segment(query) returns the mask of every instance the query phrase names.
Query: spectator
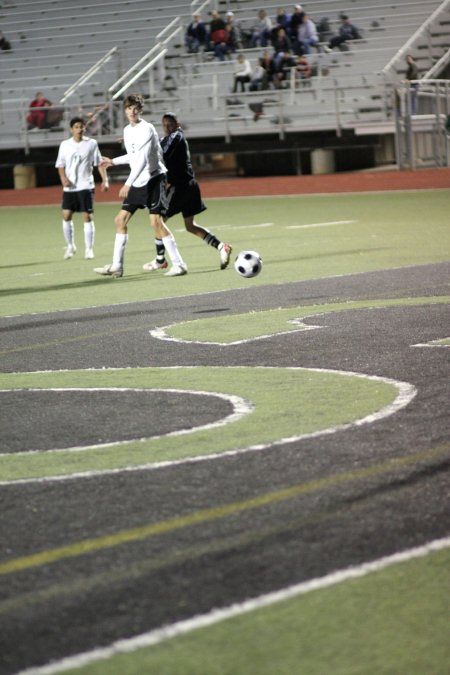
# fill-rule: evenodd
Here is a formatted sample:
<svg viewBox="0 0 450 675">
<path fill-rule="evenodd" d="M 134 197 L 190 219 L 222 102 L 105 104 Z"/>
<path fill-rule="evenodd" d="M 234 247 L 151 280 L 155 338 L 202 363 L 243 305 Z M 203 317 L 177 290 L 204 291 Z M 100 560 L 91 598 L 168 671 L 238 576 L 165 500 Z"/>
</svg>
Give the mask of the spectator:
<svg viewBox="0 0 450 675">
<path fill-rule="evenodd" d="M 290 19 L 289 28 L 287 32 L 292 41 L 297 41 L 298 31 L 303 19 L 304 12 L 301 5 L 295 5 L 293 14 L 292 14 Z"/>
<path fill-rule="evenodd" d="M 254 69 L 252 73 L 251 78 L 249 89 L 251 91 L 258 91 L 262 89 L 266 71 L 264 67 L 264 61 L 263 57 L 259 57 L 257 64 Z"/>
<path fill-rule="evenodd" d="M 9 41 L 3 34 L 0 30 L 0 50 L 4 51 L 8 51 L 11 50 L 11 45 Z"/>
<path fill-rule="evenodd" d="M 275 71 L 272 80 L 276 89 L 287 87 L 291 70 L 296 64 L 296 57 L 289 51 L 278 54 L 279 58 L 275 61 Z"/>
<path fill-rule="evenodd" d="M 243 39 L 242 32 L 240 26 L 238 26 L 234 20 L 234 14 L 231 10 L 226 13 L 226 27 L 227 25 L 231 26 L 232 42 L 234 46 L 233 51 L 236 49 L 243 49 Z"/>
<path fill-rule="evenodd" d="M 287 51 L 292 51 L 292 44 L 290 39 L 286 32 L 283 28 L 278 28 L 276 35 L 272 42 L 274 53 L 274 57 L 277 65 L 279 60 L 279 55 Z"/>
<path fill-rule="evenodd" d="M 248 59 L 246 59 L 243 53 L 239 53 L 237 59 L 236 66 L 234 74 L 234 80 L 233 93 L 237 93 L 239 85 L 242 92 L 245 92 L 245 84 L 250 83 L 251 79 L 252 70 L 251 65 Z"/>
<path fill-rule="evenodd" d="M 212 51 L 214 51 L 215 56 L 221 61 L 225 61 L 225 55 L 229 53 L 229 48 L 228 44 L 230 40 L 231 32 L 230 30 L 226 31 L 226 24 L 217 10 L 213 10 L 211 13 L 212 18 L 210 24 L 210 39 L 209 46 Z"/>
<path fill-rule="evenodd" d="M 288 31 L 290 22 L 291 17 L 290 16 L 283 7 L 279 7 L 281 8 L 278 8 L 277 13 L 275 19 L 275 23 L 277 27 L 281 27 Z"/>
<path fill-rule="evenodd" d="M 185 36 L 185 45 L 188 53 L 198 53 L 200 49 L 205 47 L 207 40 L 207 29 L 205 24 L 201 19 L 201 14 L 194 14 L 191 23 L 188 25 Z"/>
<path fill-rule="evenodd" d="M 315 24 L 305 12 L 299 28 L 298 35 L 298 42 L 301 50 L 301 54 L 311 54 L 311 46 L 313 46 L 317 49 L 319 49 L 319 40 Z"/>
<path fill-rule="evenodd" d="M 269 50 L 266 50 L 263 55 L 258 61 L 258 65 L 255 69 L 250 86 L 250 90 L 253 91 L 261 89 L 264 90 L 268 89 L 271 82 L 273 82 L 273 78 L 276 71 L 274 58 L 272 56 Z"/>
<path fill-rule="evenodd" d="M 252 29 L 251 42 L 251 47 L 266 47 L 270 38 L 272 27 L 272 22 L 266 11 L 263 8 L 257 11 L 257 20 Z"/>
<path fill-rule="evenodd" d="M 341 15 L 341 25 L 339 30 L 339 34 L 331 38 L 328 44 L 324 46 L 324 51 L 329 52 L 335 47 L 341 47 L 345 42 L 352 40 L 361 39 L 361 35 L 358 29 L 353 25 L 351 21 L 347 15 Z"/>
<path fill-rule="evenodd" d="M 304 55 L 300 55 L 297 60 L 296 71 L 296 79 L 304 85 L 308 84 L 311 76 L 311 67 L 306 56 Z"/>
<path fill-rule="evenodd" d="M 404 83 L 410 82 L 411 106 L 411 114 L 415 115 L 417 112 L 417 97 L 418 83 L 414 81 L 419 79 L 419 73 L 418 68 L 416 64 L 412 55 L 408 54 L 405 60 L 408 66 L 405 74 L 405 78 Z"/>
<path fill-rule="evenodd" d="M 331 38 L 333 34 L 328 17 L 322 17 L 317 26 L 317 29 L 320 42 L 328 42 L 330 38 Z"/>
<path fill-rule="evenodd" d="M 213 47 L 216 58 L 223 62 L 226 57 L 230 58 L 230 54 L 236 50 L 236 44 L 235 42 L 233 28 L 231 24 L 225 24 L 225 28 L 214 32 Z"/>
<path fill-rule="evenodd" d="M 29 113 L 26 119 L 27 123 L 27 130 L 38 129 L 43 129 L 48 128 L 47 121 L 47 115 L 48 109 L 52 104 L 44 95 L 42 92 L 37 92 L 34 100 L 30 104 L 29 108 Z"/>
</svg>

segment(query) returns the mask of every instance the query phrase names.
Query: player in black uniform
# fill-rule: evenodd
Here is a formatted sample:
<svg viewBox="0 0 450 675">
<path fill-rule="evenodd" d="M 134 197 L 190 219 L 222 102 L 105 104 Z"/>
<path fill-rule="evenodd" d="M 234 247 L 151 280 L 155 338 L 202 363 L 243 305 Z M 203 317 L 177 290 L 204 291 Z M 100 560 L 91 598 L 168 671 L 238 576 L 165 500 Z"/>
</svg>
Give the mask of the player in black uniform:
<svg viewBox="0 0 450 675">
<path fill-rule="evenodd" d="M 165 135 L 160 141 L 163 152 L 163 159 L 167 169 L 167 179 L 169 207 L 164 217 L 167 219 L 181 211 L 187 231 L 201 238 L 207 244 L 218 250 L 220 257 L 220 268 L 224 269 L 228 266 L 232 249 L 230 244 L 222 242 L 207 229 L 198 225 L 195 221 L 195 216 L 207 209 L 201 198 L 200 189 L 195 177 L 190 156 L 189 147 L 177 116 L 171 112 L 167 112 L 161 120 Z M 148 272 L 168 267 L 165 257 L 165 248 L 163 242 L 159 239 L 155 239 L 157 255 L 155 259 L 143 265 L 143 269 Z"/>
</svg>

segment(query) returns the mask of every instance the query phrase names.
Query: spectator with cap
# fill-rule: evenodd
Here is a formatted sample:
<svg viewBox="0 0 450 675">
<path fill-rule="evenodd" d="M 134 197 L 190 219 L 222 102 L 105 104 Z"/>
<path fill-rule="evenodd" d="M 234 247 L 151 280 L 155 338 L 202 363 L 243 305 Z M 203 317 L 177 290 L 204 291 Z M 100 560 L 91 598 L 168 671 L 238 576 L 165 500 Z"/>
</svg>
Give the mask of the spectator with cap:
<svg viewBox="0 0 450 675">
<path fill-rule="evenodd" d="M 292 41 L 297 41 L 299 28 L 302 23 L 305 12 L 303 10 L 301 5 L 298 4 L 294 6 L 294 10 L 291 16 L 288 30 L 287 32 Z"/>
</svg>

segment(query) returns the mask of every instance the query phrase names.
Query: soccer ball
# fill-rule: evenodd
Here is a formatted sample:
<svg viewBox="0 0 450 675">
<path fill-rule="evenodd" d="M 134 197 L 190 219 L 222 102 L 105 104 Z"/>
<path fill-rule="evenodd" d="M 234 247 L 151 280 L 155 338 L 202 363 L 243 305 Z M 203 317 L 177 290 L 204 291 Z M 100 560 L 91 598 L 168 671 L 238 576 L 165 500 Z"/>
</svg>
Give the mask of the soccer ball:
<svg viewBox="0 0 450 675">
<path fill-rule="evenodd" d="M 242 251 L 236 257 L 234 265 L 237 272 L 242 276 L 246 278 L 250 278 L 260 274 L 262 267 L 262 260 L 260 254 L 254 251 Z"/>
</svg>

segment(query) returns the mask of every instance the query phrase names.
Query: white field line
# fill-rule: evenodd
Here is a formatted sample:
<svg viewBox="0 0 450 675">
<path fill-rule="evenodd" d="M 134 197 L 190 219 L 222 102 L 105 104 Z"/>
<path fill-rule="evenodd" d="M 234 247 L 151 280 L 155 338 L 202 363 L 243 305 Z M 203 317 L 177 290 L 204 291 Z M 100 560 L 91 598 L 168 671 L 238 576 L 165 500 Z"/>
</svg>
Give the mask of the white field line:
<svg viewBox="0 0 450 675">
<path fill-rule="evenodd" d="M 45 666 L 26 669 L 15 675 L 53 675 L 73 668 L 77 668 L 124 653 L 129 653 L 142 648 L 147 648 L 199 629 L 207 628 L 217 623 L 279 603 L 312 592 L 375 573 L 394 565 L 411 561 L 450 547 L 450 536 L 442 539 L 435 540 L 424 545 L 383 557 L 373 561 L 350 567 L 273 592 L 219 609 L 214 609 L 207 613 L 157 629 L 145 633 L 132 638 L 115 641 L 111 645 L 75 655 Z"/>
<path fill-rule="evenodd" d="M 232 413 L 214 422 L 178 430 L 165 434 L 147 437 L 129 439 L 124 441 L 115 441 L 93 445 L 45 450 L 32 450 L 13 453 L 14 458 L 33 455 L 37 453 L 40 455 L 55 454 L 68 451 L 73 452 L 79 452 L 114 446 L 124 445 L 132 443 L 190 434 L 199 431 L 217 428 L 237 421 L 254 410 L 253 404 L 239 396 L 213 392 L 184 389 L 154 388 L 131 388 L 109 387 L 98 388 L 85 387 L 69 388 L 52 388 L 0 389 L 0 394 L 6 392 L 10 393 L 23 391 L 35 393 L 56 392 L 82 392 L 86 395 L 92 392 L 102 392 L 121 393 L 126 392 L 149 393 L 161 392 L 181 394 L 210 396 L 219 398 L 230 402 L 233 408 Z M 11 453 L 0 453 L 0 457 L 11 456 Z"/>
<path fill-rule="evenodd" d="M 193 456 L 177 460 L 168 460 L 112 469 L 79 472 L 68 475 L 60 475 L 4 481 L 0 481 L 0 486 L 16 484 L 41 483 L 64 481 L 129 472 L 157 470 L 180 465 L 219 460 L 230 457 L 271 449 L 281 445 L 312 439 L 333 434 L 353 428 L 357 428 L 366 424 L 371 424 L 394 414 L 409 404 L 417 394 L 417 390 L 412 384 L 380 376 L 373 376 L 361 373 L 329 369 L 291 367 L 286 370 L 306 370 L 310 372 L 337 374 L 391 384 L 397 389 L 398 393 L 393 402 L 377 411 L 355 421 L 320 430 L 291 437 L 281 438 L 269 443 L 257 444 L 243 448 L 239 448 L 217 453 L 198 456 Z M 80 451 L 93 449 L 97 446 L 85 446 L 87 447 L 65 448 L 64 451 Z M 110 444 L 113 445 L 121 445 L 134 442 L 133 439 Z M 63 450 L 46 450 L 46 454 L 61 452 Z M 173 366 L 172 369 L 184 369 L 184 366 Z M 269 369 L 270 367 L 257 366 L 256 369 Z M 226 425 L 228 418 L 224 418 L 221 423 Z M 19 453 L 26 455 L 35 451 L 27 453 Z M 20 454 L 15 452 L 14 457 Z M 186 390 L 173 390 L 177 392 Z M 173 436 L 178 432 L 172 432 Z"/>
<path fill-rule="evenodd" d="M 294 229 L 311 228 L 324 227 L 331 226 L 348 224 L 352 224 L 358 222 L 355 220 L 344 220 L 340 221 L 333 221 L 318 223 L 314 223 L 298 225 L 290 225 L 285 228 L 290 230 Z"/>
</svg>

